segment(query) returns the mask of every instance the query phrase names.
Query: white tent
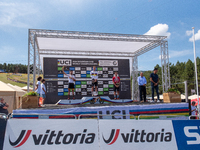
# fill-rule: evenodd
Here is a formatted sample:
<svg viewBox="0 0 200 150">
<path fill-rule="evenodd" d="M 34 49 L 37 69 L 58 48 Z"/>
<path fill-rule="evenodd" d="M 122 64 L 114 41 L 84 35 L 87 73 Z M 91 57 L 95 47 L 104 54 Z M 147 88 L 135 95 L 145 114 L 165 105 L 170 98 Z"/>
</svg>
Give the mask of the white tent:
<svg viewBox="0 0 200 150">
<path fill-rule="evenodd" d="M 27 91 L 27 86 L 25 86 L 21 88 L 22 90 Z M 32 91 L 33 91 L 33 88 L 29 87 L 29 90 Z"/>
<path fill-rule="evenodd" d="M 181 99 L 185 99 L 185 95 L 181 94 Z"/>
<path fill-rule="evenodd" d="M 26 94 L 26 91 L 22 90 L 20 87 L 16 86 L 14 86 L 8 83 L 7 85 L 16 91 L 16 101 L 14 109 L 16 109 L 20 108 L 20 101 L 21 101 L 24 94 Z"/>
<path fill-rule="evenodd" d="M 8 110 L 10 114 L 11 112 L 12 114 L 12 110 L 15 109 L 16 109 L 16 104 L 15 106 L 16 102 L 16 90 L 15 90 L 3 82 L 0 81 L 0 98 L 3 98 L 5 102 L 9 104 Z"/>
<path fill-rule="evenodd" d="M 197 97 L 196 93 L 195 95 L 192 95 L 187 98 L 189 99 L 196 99 Z M 200 97 L 200 96 L 199 95 L 199 97 Z"/>
</svg>

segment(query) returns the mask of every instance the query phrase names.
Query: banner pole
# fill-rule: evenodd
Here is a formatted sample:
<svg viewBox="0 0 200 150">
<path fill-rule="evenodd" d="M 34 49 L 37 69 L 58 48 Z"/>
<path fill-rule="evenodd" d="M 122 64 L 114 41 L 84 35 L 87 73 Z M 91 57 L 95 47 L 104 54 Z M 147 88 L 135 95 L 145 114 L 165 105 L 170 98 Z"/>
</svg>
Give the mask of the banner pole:
<svg viewBox="0 0 200 150">
<path fill-rule="evenodd" d="M 198 107 L 197 105 L 198 113 L 198 117 L 199 115 L 199 110 L 200 112 L 199 107 L 199 96 L 198 85 L 198 81 L 197 70 L 196 57 L 195 43 L 195 36 L 194 31 L 194 27 L 192 27 L 193 33 L 193 42 L 194 56 L 195 69 L 196 81 L 196 85 L 197 95 Z"/>
</svg>

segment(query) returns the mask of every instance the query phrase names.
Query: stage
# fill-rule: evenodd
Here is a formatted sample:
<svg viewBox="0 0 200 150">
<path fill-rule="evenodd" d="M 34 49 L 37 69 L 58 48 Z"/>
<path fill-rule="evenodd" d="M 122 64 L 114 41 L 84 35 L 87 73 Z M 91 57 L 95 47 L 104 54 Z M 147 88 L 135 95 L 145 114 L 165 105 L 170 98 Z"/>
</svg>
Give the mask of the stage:
<svg viewBox="0 0 200 150">
<path fill-rule="evenodd" d="M 30 109 L 21 109 L 13 110 L 13 118 L 19 118 L 40 119 L 44 118 L 47 119 L 72 118 L 79 119 L 81 114 L 81 118 L 89 118 L 110 119 L 137 119 L 139 115 L 141 119 L 143 115 L 144 119 L 152 119 L 152 116 L 161 116 L 159 115 L 168 116 L 174 116 L 176 119 L 184 116 L 188 117 L 189 115 L 189 104 L 187 103 L 151 103 L 147 102 L 143 103 L 137 102 L 133 102 L 131 103 L 115 103 L 105 104 L 107 103 L 101 104 L 90 104 L 68 105 L 63 105 L 47 104 L 44 108 Z"/>
</svg>

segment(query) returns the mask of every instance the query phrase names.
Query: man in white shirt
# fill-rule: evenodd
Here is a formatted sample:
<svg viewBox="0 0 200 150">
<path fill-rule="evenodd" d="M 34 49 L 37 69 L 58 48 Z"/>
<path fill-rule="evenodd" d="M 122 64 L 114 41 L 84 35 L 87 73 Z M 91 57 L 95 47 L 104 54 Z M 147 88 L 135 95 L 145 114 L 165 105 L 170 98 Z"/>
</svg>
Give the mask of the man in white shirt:
<svg viewBox="0 0 200 150">
<path fill-rule="evenodd" d="M 93 69 L 90 73 L 90 74 L 92 81 L 92 89 L 91 87 L 92 96 L 97 96 L 98 95 L 97 91 L 98 81 L 97 82 L 98 76 L 98 72 L 96 70 L 96 66 L 93 66 Z M 94 89 L 94 85 L 95 87 L 95 93 L 93 93 Z"/>
<path fill-rule="evenodd" d="M 74 75 L 73 74 L 73 70 L 70 70 L 70 74 L 66 74 L 64 71 L 64 65 L 62 69 L 62 70 L 64 74 L 68 77 L 68 84 L 69 82 L 68 87 L 68 101 L 70 98 L 70 92 L 72 88 L 72 93 L 73 99 L 75 99 L 74 94 L 74 88 L 75 84 L 74 83 L 76 80 Z"/>
<path fill-rule="evenodd" d="M 140 75 L 137 80 L 139 86 L 140 98 L 140 103 L 142 100 L 142 94 L 144 97 L 144 102 L 146 102 L 146 86 L 147 82 L 145 77 L 144 77 L 142 72 L 141 71 Z"/>
</svg>

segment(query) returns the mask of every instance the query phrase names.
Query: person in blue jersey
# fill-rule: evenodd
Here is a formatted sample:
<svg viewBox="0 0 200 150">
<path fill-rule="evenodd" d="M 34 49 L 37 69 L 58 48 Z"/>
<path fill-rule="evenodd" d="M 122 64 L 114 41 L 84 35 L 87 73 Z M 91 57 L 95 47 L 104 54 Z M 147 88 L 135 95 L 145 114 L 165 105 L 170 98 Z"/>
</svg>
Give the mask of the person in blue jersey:
<svg viewBox="0 0 200 150">
<path fill-rule="evenodd" d="M 153 72 L 153 73 L 150 74 L 151 88 L 152 94 L 152 98 L 151 102 L 154 102 L 154 89 L 156 89 L 157 97 L 157 102 L 160 102 L 159 97 L 159 89 L 158 85 L 159 81 L 159 78 L 157 74 L 158 70 L 156 67 Z"/>
<path fill-rule="evenodd" d="M 142 95 L 144 98 L 144 102 L 146 102 L 146 86 L 147 82 L 145 77 L 144 77 L 142 72 L 141 71 L 140 75 L 137 80 L 139 86 L 140 98 L 140 103 L 142 100 Z"/>
<path fill-rule="evenodd" d="M 66 74 L 64 71 L 64 67 L 66 66 L 63 66 L 62 69 L 63 73 L 68 77 L 68 101 L 70 98 L 70 92 L 72 88 L 72 93 L 73 99 L 75 99 L 74 94 L 74 90 L 76 78 L 75 77 L 73 74 L 73 70 L 69 70 L 71 71 L 69 73 L 71 74 Z"/>
<path fill-rule="evenodd" d="M 92 96 L 97 96 L 98 95 L 97 91 L 98 83 L 97 79 L 98 81 L 98 71 L 96 71 L 96 66 L 93 66 L 93 70 L 90 72 L 90 76 L 92 80 L 92 89 L 91 87 Z M 93 94 L 94 88 L 95 85 L 95 91 Z"/>
</svg>

